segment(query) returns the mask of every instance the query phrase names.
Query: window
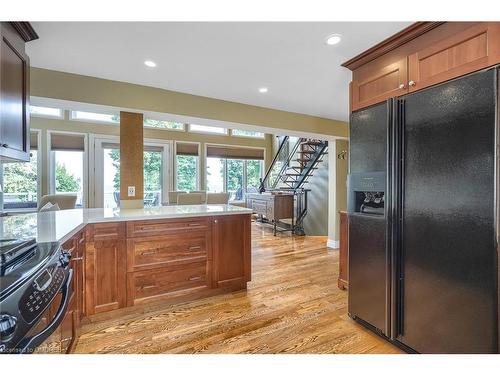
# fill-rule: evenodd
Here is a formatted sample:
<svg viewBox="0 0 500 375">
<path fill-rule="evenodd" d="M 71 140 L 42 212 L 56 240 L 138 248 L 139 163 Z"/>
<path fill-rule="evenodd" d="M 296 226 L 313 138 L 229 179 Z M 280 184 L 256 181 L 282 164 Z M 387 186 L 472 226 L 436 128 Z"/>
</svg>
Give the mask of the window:
<svg viewBox="0 0 500 375">
<path fill-rule="evenodd" d="M 206 187 L 209 192 L 221 192 L 225 191 L 225 176 L 224 178 L 225 170 L 225 159 L 217 157 L 207 157 L 206 163 L 207 165 L 207 183 Z"/>
<path fill-rule="evenodd" d="M 246 193 L 258 193 L 260 185 L 260 180 L 263 175 L 263 165 L 262 160 L 246 160 Z"/>
<path fill-rule="evenodd" d="M 120 119 L 119 115 L 99 113 L 80 111 L 71 111 L 71 119 L 73 120 L 88 121 L 92 121 L 112 123 L 119 123 Z"/>
<path fill-rule="evenodd" d="M 230 200 L 244 200 L 246 192 L 258 192 L 263 171 L 263 164 L 264 154 L 263 149 L 238 148 L 227 146 L 208 145 L 207 148 L 207 190 L 211 192 L 226 192 L 230 193 Z"/>
<path fill-rule="evenodd" d="M 36 209 L 38 198 L 38 159 L 39 155 L 38 148 L 38 132 L 32 131 L 30 142 L 30 162 L 24 162 L 6 163 L 1 165 L 2 185 L 3 192 L 2 196 L 3 204 L 3 209 L 7 210 L 30 209 Z"/>
<path fill-rule="evenodd" d="M 230 200 L 243 200 L 244 174 L 244 160 L 236 159 L 226 159 L 226 192 L 230 193 Z"/>
<path fill-rule="evenodd" d="M 96 207 L 113 208 L 119 207 L 120 203 L 120 146 L 118 137 L 104 137 L 95 139 L 95 148 L 94 152 L 95 168 L 95 175 L 94 186 L 95 198 L 94 200 Z M 163 199 L 166 195 L 168 188 L 169 165 L 168 158 L 168 150 L 169 144 L 166 142 L 151 141 L 145 141 L 143 155 L 143 179 L 144 193 L 143 198 L 145 207 L 161 206 Z"/>
<path fill-rule="evenodd" d="M 144 127 L 172 130 L 180 131 L 184 131 L 184 124 L 179 122 L 175 122 L 162 120 L 156 120 L 148 118 L 144 118 Z"/>
<path fill-rule="evenodd" d="M 103 195 L 104 201 L 103 208 L 115 208 L 119 207 L 120 199 L 120 155 L 119 144 L 108 144 L 103 146 Z"/>
<path fill-rule="evenodd" d="M 199 145 L 196 143 L 186 143 L 176 142 L 176 190 L 185 191 L 194 191 L 198 189 L 198 173 L 199 151 Z"/>
<path fill-rule="evenodd" d="M 55 108 L 36 106 L 30 106 L 30 114 L 33 116 L 47 117 L 58 118 L 62 118 L 63 116 L 63 112 L 61 109 Z"/>
<path fill-rule="evenodd" d="M 234 136 L 245 137 L 264 138 L 265 134 L 261 132 L 244 130 L 238 129 L 233 129 L 231 134 Z"/>
<path fill-rule="evenodd" d="M 76 207 L 85 207 L 84 188 L 86 182 L 84 178 L 85 150 L 85 135 L 76 133 L 60 133 L 50 132 L 50 165 L 51 175 L 50 188 L 51 194 L 76 194 L 77 198 L 76 203 Z"/>
<path fill-rule="evenodd" d="M 189 124 L 189 131 L 195 132 L 206 133 L 223 134 L 223 135 L 227 134 L 227 129 L 220 127 L 216 127 L 203 125 Z"/>
<path fill-rule="evenodd" d="M 144 206 L 149 207 L 160 206 L 162 202 L 163 168 L 163 147 L 144 146 L 144 162 L 143 166 L 144 172 Z"/>
</svg>

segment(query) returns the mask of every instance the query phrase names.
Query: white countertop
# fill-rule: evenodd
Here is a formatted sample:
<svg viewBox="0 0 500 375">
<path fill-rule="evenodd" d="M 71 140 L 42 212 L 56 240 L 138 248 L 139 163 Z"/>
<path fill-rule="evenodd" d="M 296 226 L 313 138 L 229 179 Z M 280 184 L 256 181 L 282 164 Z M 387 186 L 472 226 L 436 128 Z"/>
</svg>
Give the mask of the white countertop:
<svg viewBox="0 0 500 375">
<path fill-rule="evenodd" d="M 23 238 L 36 237 L 38 242 L 53 242 L 57 241 L 64 242 L 89 223 L 99 223 L 103 222 L 159 219 L 225 215 L 242 214 L 250 214 L 253 210 L 231 205 L 206 205 L 199 205 L 166 206 L 137 209 L 104 209 L 100 208 L 67 210 L 37 213 L 20 214 L 11 216 L 0 217 L 0 238 Z"/>
</svg>

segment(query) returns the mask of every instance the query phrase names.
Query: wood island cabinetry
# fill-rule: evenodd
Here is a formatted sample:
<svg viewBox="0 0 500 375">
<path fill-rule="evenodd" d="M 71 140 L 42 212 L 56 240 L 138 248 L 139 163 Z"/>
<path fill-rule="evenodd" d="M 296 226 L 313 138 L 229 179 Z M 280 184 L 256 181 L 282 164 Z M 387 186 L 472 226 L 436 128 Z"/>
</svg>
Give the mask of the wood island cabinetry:
<svg viewBox="0 0 500 375">
<path fill-rule="evenodd" d="M 93 224 L 87 224 L 86 267 L 86 311 L 89 315 L 155 301 L 159 299 L 171 302 L 198 298 L 231 290 L 246 288 L 246 284 L 250 279 L 250 214 L 175 219 L 159 219 Z"/>
<path fill-rule="evenodd" d="M 118 309 L 126 306 L 126 237 L 125 223 L 121 222 L 90 224 L 86 226 L 86 253 L 85 272 L 86 294 L 86 311 L 88 315 Z"/>
</svg>

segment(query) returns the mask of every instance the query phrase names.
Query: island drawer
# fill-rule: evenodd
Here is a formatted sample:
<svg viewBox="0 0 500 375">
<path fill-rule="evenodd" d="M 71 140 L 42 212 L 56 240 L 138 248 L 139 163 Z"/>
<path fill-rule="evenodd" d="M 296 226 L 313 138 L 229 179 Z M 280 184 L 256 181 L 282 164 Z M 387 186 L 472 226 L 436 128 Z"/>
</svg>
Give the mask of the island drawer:
<svg viewBox="0 0 500 375">
<path fill-rule="evenodd" d="M 206 230 L 208 231 L 210 227 L 210 221 L 208 217 L 204 217 L 200 218 L 178 219 L 151 220 L 127 222 L 127 237 L 131 238 L 135 237 L 154 236 L 165 234 L 179 234 L 186 235 L 186 231 Z"/>
<path fill-rule="evenodd" d="M 210 232 L 196 231 L 184 236 L 174 235 L 167 235 L 159 237 L 135 238 L 127 240 L 128 271 L 134 271 L 149 268 L 154 268 L 178 264 L 183 264 L 195 262 L 204 261 L 211 257 L 210 246 Z"/>
<path fill-rule="evenodd" d="M 121 222 L 111 222 L 109 223 L 103 223 L 91 224 L 87 225 L 86 229 L 86 233 L 87 241 L 92 242 L 96 241 L 100 241 L 120 239 L 124 239 L 126 234 L 125 229 L 126 231 L 125 223 Z"/>
<path fill-rule="evenodd" d="M 205 260 L 200 262 L 193 263 L 186 267 L 174 269 L 167 269 L 163 268 L 152 270 L 132 272 L 128 272 L 128 304 L 132 305 L 140 300 L 158 296 L 177 294 L 184 290 L 191 290 L 194 288 L 209 288 L 210 282 L 208 264 Z"/>
</svg>

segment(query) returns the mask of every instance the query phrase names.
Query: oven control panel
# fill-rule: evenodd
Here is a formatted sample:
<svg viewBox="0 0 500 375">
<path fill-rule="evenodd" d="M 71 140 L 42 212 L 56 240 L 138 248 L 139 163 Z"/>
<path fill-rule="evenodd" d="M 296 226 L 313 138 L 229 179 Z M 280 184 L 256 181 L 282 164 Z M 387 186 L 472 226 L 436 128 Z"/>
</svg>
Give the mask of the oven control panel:
<svg viewBox="0 0 500 375">
<path fill-rule="evenodd" d="M 65 272 L 60 268 L 51 267 L 42 271 L 35 279 L 32 285 L 27 290 L 22 297 L 19 303 L 19 310 L 24 320 L 29 323 L 33 322 L 36 319 L 42 314 L 52 301 L 54 297 L 60 289 L 65 279 Z"/>
</svg>

